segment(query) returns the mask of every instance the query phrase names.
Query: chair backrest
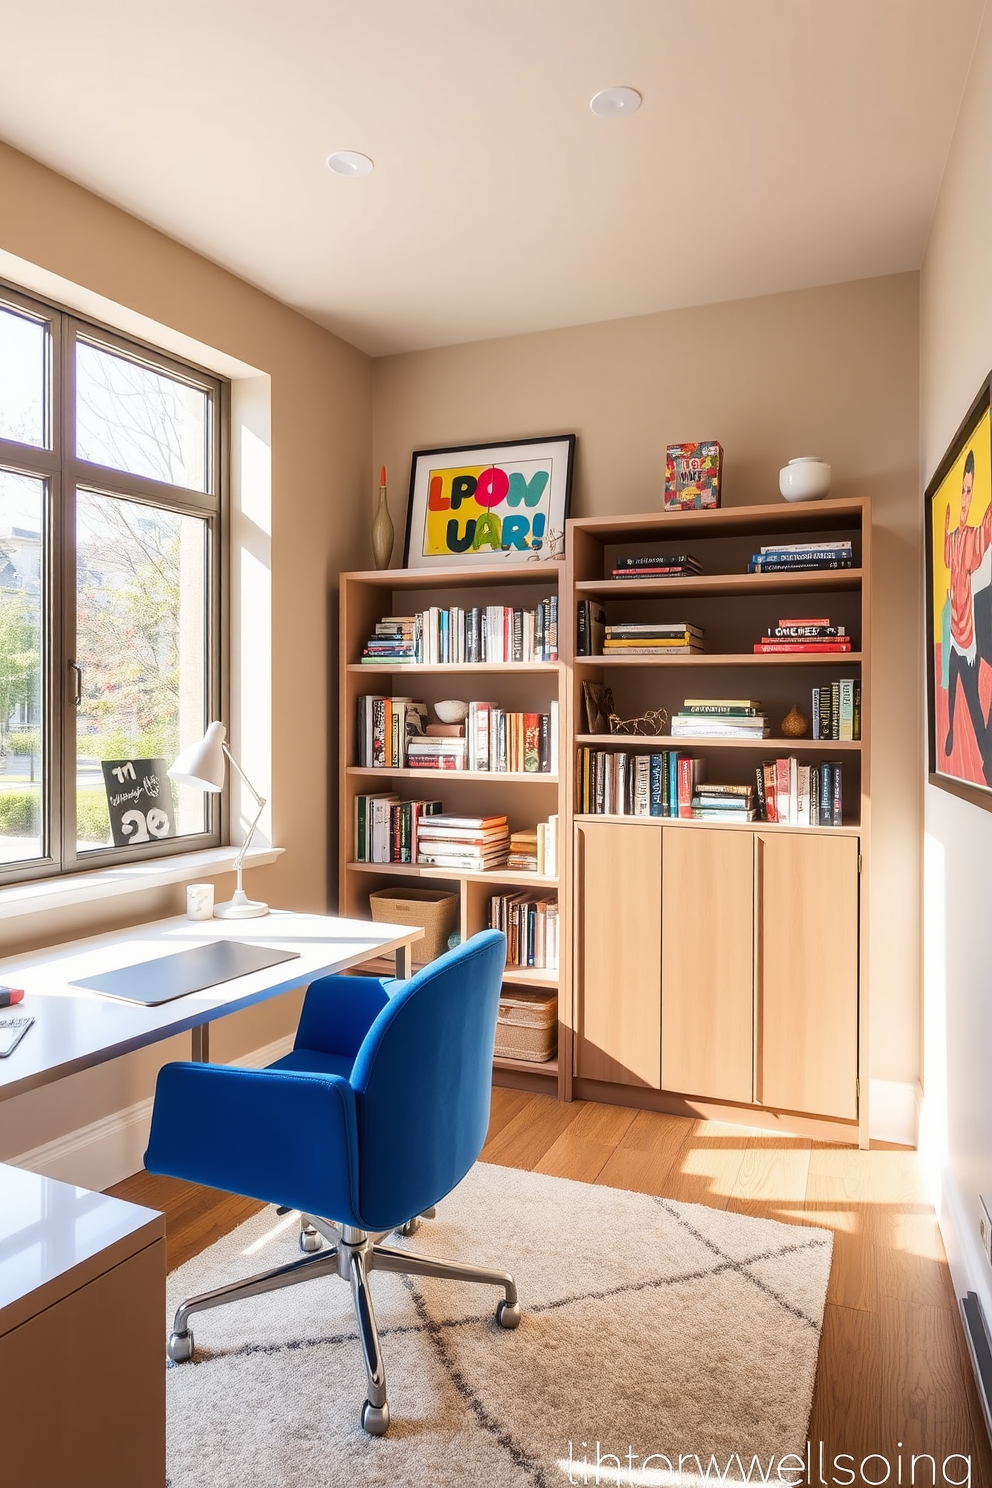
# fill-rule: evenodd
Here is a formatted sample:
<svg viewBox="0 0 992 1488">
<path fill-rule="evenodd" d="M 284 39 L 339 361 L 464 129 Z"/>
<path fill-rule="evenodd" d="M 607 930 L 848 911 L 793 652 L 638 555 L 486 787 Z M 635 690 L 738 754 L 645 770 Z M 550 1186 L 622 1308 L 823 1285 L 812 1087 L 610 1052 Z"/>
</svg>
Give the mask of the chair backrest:
<svg viewBox="0 0 992 1488">
<path fill-rule="evenodd" d="M 433 1205 L 459 1182 L 475 1162 L 484 1143 L 489 1121 L 493 1050 L 506 942 L 502 932 L 487 930 L 418 971 L 391 999 L 368 1032 L 353 1067 L 352 1083 L 356 1093 L 359 1151 L 359 1205 L 367 1229 L 387 1229 Z"/>
</svg>

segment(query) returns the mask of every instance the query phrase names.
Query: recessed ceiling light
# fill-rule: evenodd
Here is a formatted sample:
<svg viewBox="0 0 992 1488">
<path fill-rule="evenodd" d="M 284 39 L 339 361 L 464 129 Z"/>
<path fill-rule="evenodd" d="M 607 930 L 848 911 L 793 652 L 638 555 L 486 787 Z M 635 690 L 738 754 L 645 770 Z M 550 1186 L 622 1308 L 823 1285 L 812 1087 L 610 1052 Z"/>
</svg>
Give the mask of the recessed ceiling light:
<svg viewBox="0 0 992 1488">
<path fill-rule="evenodd" d="M 641 96 L 634 88 L 620 86 L 606 88 L 596 93 L 590 101 L 590 108 L 598 117 L 611 119 L 624 117 L 636 111 L 642 102 Z"/>
<path fill-rule="evenodd" d="M 332 153 L 327 159 L 327 164 L 330 170 L 336 174 L 346 177 L 355 177 L 366 176 L 372 173 L 374 166 L 372 159 L 362 153 L 344 150 Z"/>
</svg>

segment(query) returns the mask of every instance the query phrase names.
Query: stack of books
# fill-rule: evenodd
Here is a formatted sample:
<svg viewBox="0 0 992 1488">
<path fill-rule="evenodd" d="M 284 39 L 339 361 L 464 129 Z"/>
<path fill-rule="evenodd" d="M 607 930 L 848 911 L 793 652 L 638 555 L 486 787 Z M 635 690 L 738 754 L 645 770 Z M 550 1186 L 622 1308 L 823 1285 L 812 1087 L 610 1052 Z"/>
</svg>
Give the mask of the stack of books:
<svg viewBox="0 0 992 1488">
<path fill-rule="evenodd" d="M 427 706 L 423 701 L 400 697 L 363 696 L 358 699 L 358 712 L 357 763 L 360 767 L 405 768 L 408 763 L 409 745 L 423 736 L 427 725 Z"/>
<path fill-rule="evenodd" d="M 829 740 L 861 740 L 861 681 L 853 678 L 842 678 L 812 689 L 812 726 L 814 739 Z"/>
<path fill-rule="evenodd" d="M 664 656 L 705 652 L 704 630 L 687 622 L 653 623 L 627 623 L 605 626 L 603 654 L 639 656 L 644 655 Z"/>
<path fill-rule="evenodd" d="M 671 733 L 673 738 L 729 738 L 758 740 L 769 736 L 770 729 L 760 701 L 749 699 L 685 699 L 681 710 L 671 718 Z"/>
<path fill-rule="evenodd" d="M 659 554 L 615 557 L 611 576 L 616 579 L 690 577 L 702 573 L 701 566 L 692 554 L 685 553 L 675 554 Z"/>
<path fill-rule="evenodd" d="M 358 795 L 355 799 L 355 861 L 362 862 L 409 864 L 416 862 L 416 845 L 418 824 L 422 816 L 433 815 L 441 811 L 443 805 L 439 800 L 402 801 L 394 794 Z"/>
<path fill-rule="evenodd" d="M 467 741 L 465 736 L 442 736 L 426 734 L 408 741 L 406 753 L 406 764 L 409 769 L 438 769 L 463 771 L 467 769 Z"/>
<path fill-rule="evenodd" d="M 466 725 L 467 769 L 503 773 L 553 773 L 557 770 L 558 748 L 558 702 L 552 699 L 547 713 L 510 713 L 489 702 L 477 701 L 470 703 Z"/>
<path fill-rule="evenodd" d="M 795 826 L 841 826 L 843 821 L 843 770 L 841 761 L 801 763 L 794 757 L 763 761 L 755 770 L 758 820 Z"/>
<path fill-rule="evenodd" d="M 541 600 L 534 610 L 502 606 L 429 608 L 413 616 L 386 617 L 378 623 L 363 652 L 362 663 L 398 665 L 416 663 L 429 665 L 558 661 L 558 597 L 553 595 Z"/>
<path fill-rule="evenodd" d="M 506 965 L 557 971 L 559 963 L 559 923 L 557 898 L 553 896 L 536 899 L 525 892 L 493 896 L 490 902 L 489 928 L 502 930 L 507 938 Z"/>
<path fill-rule="evenodd" d="M 817 617 L 813 618 L 792 618 L 780 619 L 776 626 L 769 627 L 766 634 L 753 648 L 756 654 L 802 653 L 820 654 L 833 652 L 846 653 L 852 650 L 851 639 L 843 626 L 833 624 L 829 618 Z"/>
<path fill-rule="evenodd" d="M 849 569 L 854 565 L 851 540 L 798 544 L 772 544 L 763 546 L 753 554 L 747 568 L 748 573 L 770 573 Z"/>
<path fill-rule="evenodd" d="M 388 663 L 392 665 L 411 664 L 417 660 L 418 625 L 416 616 L 383 617 L 376 625 L 374 632 L 366 644 L 361 659 L 363 664 L 375 664 Z"/>
<path fill-rule="evenodd" d="M 508 853 L 509 835 L 506 815 L 480 816 L 436 813 L 420 817 L 417 833 L 417 863 L 424 865 L 470 871 L 484 871 L 505 865 Z"/>
<path fill-rule="evenodd" d="M 581 813 L 638 816 L 691 818 L 693 797 L 703 777 L 703 761 L 674 750 L 647 754 L 603 751 L 584 746 L 578 750 L 577 791 L 576 810 Z"/>
<path fill-rule="evenodd" d="M 507 866 L 514 869 L 534 872 L 543 876 L 554 877 L 557 872 L 557 840 L 558 818 L 555 814 L 545 822 L 539 822 L 534 828 L 522 829 L 511 833 Z"/>
<path fill-rule="evenodd" d="M 735 821 L 752 821 L 755 817 L 755 792 L 752 786 L 732 784 L 708 784 L 700 786 L 692 798 L 692 818 L 697 820 L 721 822 Z"/>
</svg>

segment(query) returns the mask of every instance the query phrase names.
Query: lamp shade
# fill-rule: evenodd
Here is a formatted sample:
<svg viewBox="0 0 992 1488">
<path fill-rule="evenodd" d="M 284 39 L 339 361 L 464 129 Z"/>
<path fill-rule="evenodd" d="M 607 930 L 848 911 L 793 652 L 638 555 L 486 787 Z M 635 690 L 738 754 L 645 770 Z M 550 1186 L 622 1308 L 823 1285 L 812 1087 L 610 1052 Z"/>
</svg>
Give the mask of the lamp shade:
<svg viewBox="0 0 992 1488">
<path fill-rule="evenodd" d="M 182 751 L 168 771 L 169 778 L 179 784 L 190 786 L 211 793 L 219 793 L 225 782 L 226 764 L 223 747 L 226 736 L 226 727 L 219 721 L 214 721 L 209 724 L 203 738 Z"/>
</svg>

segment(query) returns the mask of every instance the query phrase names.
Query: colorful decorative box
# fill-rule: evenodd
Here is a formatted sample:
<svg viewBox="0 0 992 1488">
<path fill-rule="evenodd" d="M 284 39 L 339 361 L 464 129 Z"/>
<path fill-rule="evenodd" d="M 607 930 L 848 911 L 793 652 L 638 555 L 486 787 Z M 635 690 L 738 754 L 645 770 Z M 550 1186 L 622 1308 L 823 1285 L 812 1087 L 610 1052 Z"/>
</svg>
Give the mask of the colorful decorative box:
<svg viewBox="0 0 992 1488">
<path fill-rule="evenodd" d="M 680 444 L 668 446 L 667 450 L 664 510 L 714 509 L 720 506 L 723 451 L 719 442 L 712 441 L 696 444 Z"/>
</svg>

